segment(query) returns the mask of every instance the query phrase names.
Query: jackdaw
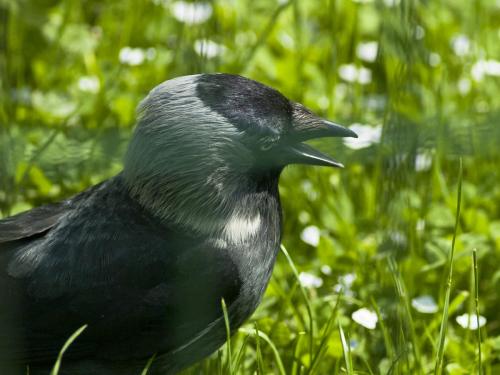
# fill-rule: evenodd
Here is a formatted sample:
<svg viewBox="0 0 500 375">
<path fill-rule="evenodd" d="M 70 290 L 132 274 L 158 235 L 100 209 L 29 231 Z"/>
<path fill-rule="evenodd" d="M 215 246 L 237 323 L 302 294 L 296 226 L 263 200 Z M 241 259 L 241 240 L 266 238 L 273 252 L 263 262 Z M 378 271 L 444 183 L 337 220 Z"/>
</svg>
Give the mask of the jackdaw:
<svg viewBox="0 0 500 375">
<path fill-rule="evenodd" d="M 231 329 L 236 330 L 256 309 L 269 281 L 281 240 L 281 209 L 278 191 L 279 176 L 285 166 L 292 163 L 340 167 L 340 163 L 302 142 L 321 137 L 357 137 L 352 131 L 318 117 L 302 105 L 289 100 L 276 90 L 241 76 L 226 74 L 198 74 L 171 79 L 154 88 L 139 106 L 137 125 L 127 151 L 121 173 L 64 201 L 39 207 L 0 221 L 0 374 L 25 374 L 28 366 L 30 375 L 48 374 L 61 348 L 70 335 L 83 325 L 88 326 L 65 353 L 59 375 L 139 375 L 151 356 L 156 355 L 148 374 L 173 374 L 212 353 L 225 342 L 226 334 L 221 299 L 226 301 Z"/>
</svg>

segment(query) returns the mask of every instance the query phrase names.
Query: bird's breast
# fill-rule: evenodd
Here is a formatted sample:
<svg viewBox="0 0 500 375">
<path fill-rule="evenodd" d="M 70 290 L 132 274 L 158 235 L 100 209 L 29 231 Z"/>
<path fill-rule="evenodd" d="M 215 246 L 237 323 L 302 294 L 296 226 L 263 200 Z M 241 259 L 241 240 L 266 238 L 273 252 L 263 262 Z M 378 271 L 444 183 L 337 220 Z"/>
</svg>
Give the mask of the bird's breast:
<svg viewBox="0 0 500 375">
<path fill-rule="evenodd" d="M 238 214 L 233 214 L 226 223 L 223 230 L 223 237 L 226 241 L 234 246 L 244 245 L 255 237 L 259 235 L 259 233 L 262 229 L 263 222 L 260 212 L 251 216 L 249 216 Z"/>
<path fill-rule="evenodd" d="M 226 245 L 226 254 L 234 265 L 236 273 L 233 277 L 238 279 L 240 287 L 238 295 L 230 307 L 230 314 L 235 328 L 240 325 L 251 315 L 258 305 L 268 284 L 279 248 L 281 233 L 280 213 L 277 208 L 273 210 L 265 210 L 254 215 L 244 216 L 233 215 L 224 227 L 222 242 Z"/>
</svg>

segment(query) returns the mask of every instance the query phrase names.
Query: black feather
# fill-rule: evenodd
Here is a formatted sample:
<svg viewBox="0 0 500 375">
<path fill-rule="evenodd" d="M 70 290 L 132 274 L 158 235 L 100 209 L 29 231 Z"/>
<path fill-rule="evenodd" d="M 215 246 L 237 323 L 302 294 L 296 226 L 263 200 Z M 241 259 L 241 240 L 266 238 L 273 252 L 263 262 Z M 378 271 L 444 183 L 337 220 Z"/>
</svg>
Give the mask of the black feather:
<svg viewBox="0 0 500 375">
<path fill-rule="evenodd" d="M 229 306 L 232 325 L 239 326 L 256 307 L 263 291 L 255 289 L 251 277 L 263 278 L 264 286 L 269 278 L 277 247 L 272 232 L 263 233 L 243 250 L 235 248 L 218 248 L 212 238 L 186 233 L 179 228 L 161 223 L 143 209 L 129 196 L 120 176 L 110 180 L 60 204 L 40 208 L 0 222 L 1 234 L 4 241 L 0 245 L 0 298 L 3 302 L 0 306 L 0 362 L 7 366 L 30 364 L 33 374 L 42 374 L 49 370 L 66 339 L 84 323 L 89 326 L 66 352 L 62 374 L 78 374 L 86 368 L 104 368 L 99 374 L 138 374 L 152 353 L 159 353 L 152 370 L 151 374 L 174 372 L 212 352 L 225 341 L 220 302 L 223 297 Z M 277 203 L 275 195 L 261 192 L 256 195 L 269 222 L 267 226 L 279 225 L 279 219 L 274 216 Z M 32 230 L 12 230 L 30 222 L 30 218 L 48 224 L 31 226 Z M 209 334 L 201 335 L 210 325 Z"/>
<path fill-rule="evenodd" d="M 0 243 L 17 240 L 45 232 L 56 224 L 59 219 L 68 209 L 68 202 L 60 202 L 62 203 L 52 204 L 36 208 L 26 212 L 1 220 L 0 221 Z"/>
<path fill-rule="evenodd" d="M 255 81 L 236 75 L 218 73 L 220 74 L 203 74 L 198 80 L 197 90 L 198 96 L 207 106 L 227 119 L 235 126 L 244 131 L 261 134 L 272 133 L 279 134 L 284 132 L 289 128 L 292 121 L 293 107 L 289 100 L 276 90 Z"/>
</svg>

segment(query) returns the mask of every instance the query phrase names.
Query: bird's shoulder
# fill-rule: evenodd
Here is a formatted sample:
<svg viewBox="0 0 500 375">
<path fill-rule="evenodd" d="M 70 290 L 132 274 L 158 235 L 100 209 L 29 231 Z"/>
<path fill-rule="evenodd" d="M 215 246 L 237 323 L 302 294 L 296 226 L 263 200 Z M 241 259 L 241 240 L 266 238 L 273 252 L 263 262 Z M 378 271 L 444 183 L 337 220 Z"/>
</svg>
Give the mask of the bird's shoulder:
<svg viewBox="0 0 500 375">
<path fill-rule="evenodd" d="M 104 282 L 115 283 L 122 281 L 127 284 L 136 277 L 146 278 L 151 275 L 141 273 L 141 269 L 155 263 L 166 264 L 171 260 L 174 249 L 190 247 L 189 237 L 158 221 L 130 197 L 121 179 L 117 176 L 92 187 L 62 202 L 41 207 L 3 220 L 0 224 L 0 257 L 7 269 L 7 273 L 14 278 L 23 279 L 30 285 L 31 279 L 41 295 L 48 293 L 54 296 L 69 288 L 86 287 Z"/>
<path fill-rule="evenodd" d="M 108 181 L 104 181 L 85 190 L 67 199 L 33 208 L 28 210 L 6 218 L 0 219 L 0 250 L 6 246 L 2 244 L 23 240 L 42 235 L 53 228 L 58 225 L 63 217 L 70 213 L 82 203 L 93 196 Z"/>
<path fill-rule="evenodd" d="M 3 243 L 19 240 L 43 233 L 56 225 L 60 218 L 71 209 L 71 205 L 69 201 L 64 201 L 56 203 L 49 204 L 29 210 L 7 218 L 0 220 L 0 244 Z"/>
</svg>

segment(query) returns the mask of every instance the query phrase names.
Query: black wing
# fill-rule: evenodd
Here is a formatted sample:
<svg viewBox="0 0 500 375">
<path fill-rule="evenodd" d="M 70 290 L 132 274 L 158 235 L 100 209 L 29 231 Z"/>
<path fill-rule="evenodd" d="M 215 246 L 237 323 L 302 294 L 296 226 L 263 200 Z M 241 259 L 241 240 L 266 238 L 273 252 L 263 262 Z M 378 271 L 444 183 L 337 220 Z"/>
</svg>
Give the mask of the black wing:
<svg viewBox="0 0 500 375">
<path fill-rule="evenodd" d="M 88 357 L 105 360 L 124 360 L 132 358 L 145 358 L 158 351 L 169 351 L 181 346 L 221 315 L 220 302 L 222 296 L 229 305 L 237 297 L 240 286 L 235 267 L 222 252 L 200 239 L 161 225 L 151 217 L 115 183 L 107 183 L 71 199 L 52 210 L 47 208 L 30 217 L 39 219 L 44 225 L 31 223 L 28 219 L 8 219 L 9 241 L 0 245 L 9 248 L 0 252 L 0 323 L 4 315 L 3 330 L 0 326 L 0 352 L 17 361 L 35 363 L 53 362 L 65 341 L 73 332 L 84 324 L 89 326 L 64 355 L 66 360 Z M 21 237 L 23 222 L 32 228 L 23 233 L 31 233 L 31 237 Z"/>
<path fill-rule="evenodd" d="M 5 219 L 0 220 L 0 244 L 25 238 L 45 232 L 57 224 L 58 220 L 70 209 L 70 205 L 67 200 L 59 203 L 42 206 L 16 215 Z"/>
<path fill-rule="evenodd" d="M 33 245 L 43 240 L 45 234 L 58 224 L 62 217 L 72 209 L 69 200 L 43 206 L 0 220 L 0 369 L 2 373 L 11 371 L 9 365 L 5 363 L 6 359 L 17 357 L 25 346 L 21 328 L 22 322 L 23 307 L 26 299 L 24 280 L 17 280 L 9 274 L 8 268 L 13 255 L 20 249 L 28 249 Z"/>
</svg>

